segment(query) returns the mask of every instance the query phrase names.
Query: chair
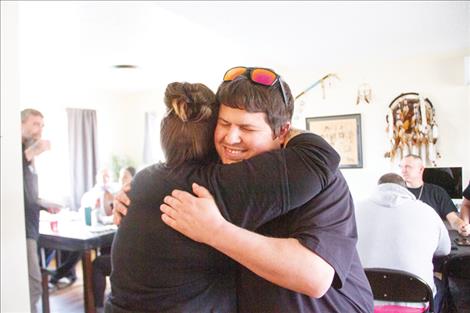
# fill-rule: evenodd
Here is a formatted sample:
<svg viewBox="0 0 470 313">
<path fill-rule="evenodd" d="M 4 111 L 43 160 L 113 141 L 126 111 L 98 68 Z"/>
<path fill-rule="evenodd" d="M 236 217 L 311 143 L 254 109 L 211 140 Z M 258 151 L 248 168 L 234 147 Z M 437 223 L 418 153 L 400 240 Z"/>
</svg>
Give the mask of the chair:
<svg viewBox="0 0 470 313">
<path fill-rule="evenodd" d="M 444 262 L 443 269 L 442 278 L 444 286 L 444 298 L 441 313 L 470 312 L 470 254 L 464 255 L 456 255 L 452 256 Z"/>
<path fill-rule="evenodd" d="M 398 270 L 382 268 L 365 268 L 365 273 L 371 286 L 374 298 L 376 300 L 395 302 L 424 303 L 429 302 L 428 308 L 418 308 L 395 305 L 385 306 L 376 306 L 373 313 L 392 312 L 434 312 L 434 302 L 432 289 L 423 279 L 409 272 Z"/>
</svg>

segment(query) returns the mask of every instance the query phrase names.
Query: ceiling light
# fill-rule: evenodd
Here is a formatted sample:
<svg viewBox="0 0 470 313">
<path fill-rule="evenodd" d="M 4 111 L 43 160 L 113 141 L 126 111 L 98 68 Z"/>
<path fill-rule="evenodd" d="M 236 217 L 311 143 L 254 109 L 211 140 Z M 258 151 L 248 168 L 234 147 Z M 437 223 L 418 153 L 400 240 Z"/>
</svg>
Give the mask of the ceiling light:
<svg viewBox="0 0 470 313">
<path fill-rule="evenodd" d="M 136 65 L 128 64 L 120 64 L 112 66 L 117 69 L 136 69 L 137 67 Z"/>
</svg>

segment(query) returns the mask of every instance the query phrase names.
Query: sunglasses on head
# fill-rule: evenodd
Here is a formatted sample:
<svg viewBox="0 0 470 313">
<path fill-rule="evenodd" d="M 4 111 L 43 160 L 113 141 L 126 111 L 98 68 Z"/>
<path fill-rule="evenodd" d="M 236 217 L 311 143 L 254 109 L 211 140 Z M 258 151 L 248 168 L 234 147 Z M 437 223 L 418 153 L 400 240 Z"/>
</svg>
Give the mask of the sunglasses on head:
<svg viewBox="0 0 470 313">
<path fill-rule="evenodd" d="M 287 107 L 287 96 L 282 83 L 281 82 L 281 77 L 271 69 L 264 68 L 248 67 L 233 67 L 225 73 L 223 78 L 224 82 L 228 81 L 232 81 L 240 76 L 244 76 L 250 79 L 253 83 L 269 87 L 274 85 L 275 83 L 279 82 L 284 103 Z"/>
</svg>

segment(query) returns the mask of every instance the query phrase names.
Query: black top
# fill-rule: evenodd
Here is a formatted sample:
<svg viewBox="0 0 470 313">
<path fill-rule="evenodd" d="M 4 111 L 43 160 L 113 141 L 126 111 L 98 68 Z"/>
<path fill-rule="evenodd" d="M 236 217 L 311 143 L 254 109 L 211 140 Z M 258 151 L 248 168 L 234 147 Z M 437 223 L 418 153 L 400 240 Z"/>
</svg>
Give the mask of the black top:
<svg viewBox="0 0 470 313">
<path fill-rule="evenodd" d="M 298 239 L 302 245 L 320 256 L 334 268 L 335 276 L 332 285 L 323 297 L 317 299 L 306 296 L 275 285 L 240 266 L 240 277 L 238 286 L 239 306 L 239 312 L 245 313 L 266 312 L 274 313 L 279 312 L 337 312 L 341 313 L 366 312 L 373 312 L 373 296 L 356 250 L 357 234 L 353 202 L 346 181 L 338 170 L 333 178 L 323 190 L 304 205 L 260 227 L 257 232 L 268 236 L 284 238 L 288 237 Z"/>
<path fill-rule="evenodd" d="M 242 162 L 227 165 L 215 164 L 204 166 L 189 162 L 175 171 L 160 164 L 151 166 L 139 172 L 133 180 L 130 195 L 131 205 L 115 237 L 112 250 L 113 271 L 111 275 L 112 294 L 109 300 L 114 307 L 136 312 L 236 312 L 235 293 L 234 263 L 227 257 L 206 245 L 195 242 L 165 225 L 161 220 L 160 206 L 164 197 L 176 188 L 190 191 L 192 181 L 205 186 L 211 191 L 222 213 L 227 220 L 249 229 L 255 229 L 261 225 L 294 208 L 302 205 L 328 185 L 334 176 L 339 163 L 339 155 L 321 137 L 307 133 L 293 138 L 286 148 L 265 153 Z"/>
<path fill-rule="evenodd" d="M 430 206 L 438 213 L 442 220 L 446 220 L 447 215 L 452 212 L 458 212 L 456 207 L 447 193 L 442 187 L 433 184 L 425 183 L 421 187 L 415 188 L 408 188 L 409 191 L 414 194 L 417 199 L 422 201 Z"/>
<path fill-rule="evenodd" d="M 468 200 L 470 200 L 470 181 L 468 185 L 463 192 L 463 197 L 467 199 Z"/>
<path fill-rule="evenodd" d="M 32 162 L 27 160 L 25 156 L 24 152 L 26 148 L 24 144 L 22 144 L 22 153 L 23 175 L 24 198 L 26 233 L 26 238 L 37 240 L 39 236 L 39 221 L 40 207 L 38 203 L 38 178 L 36 173 Z"/>
</svg>

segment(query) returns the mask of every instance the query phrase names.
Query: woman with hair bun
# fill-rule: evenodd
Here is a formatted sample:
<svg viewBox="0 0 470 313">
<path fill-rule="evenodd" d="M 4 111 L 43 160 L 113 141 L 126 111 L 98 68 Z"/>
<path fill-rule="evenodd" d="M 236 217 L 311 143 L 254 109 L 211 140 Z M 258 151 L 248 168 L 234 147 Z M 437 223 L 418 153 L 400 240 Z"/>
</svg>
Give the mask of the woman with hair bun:
<svg viewBox="0 0 470 313">
<path fill-rule="evenodd" d="M 169 227 L 162 221 L 160 207 L 164 197 L 176 189 L 191 191 L 192 182 L 207 187 L 213 195 L 224 217 L 234 223 L 248 229 L 253 229 L 305 203 L 323 188 L 337 170 L 339 157 L 335 150 L 318 136 L 310 134 L 283 149 L 267 152 L 241 162 L 225 165 L 218 162 L 213 139 L 213 135 L 217 120 L 219 105 L 213 92 L 206 85 L 174 82 L 167 86 L 164 99 L 167 111 L 161 123 L 161 144 L 167 162 L 150 166 L 137 173 L 132 182 L 129 197 L 131 201 L 127 214 L 122 220 L 113 242 L 112 253 L 111 294 L 106 304 L 106 313 L 140 312 L 236 312 L 235 265 L 231 259 L 206 245 L 193 241 Z M 296 170 L 292 172 L 289 164 L 296 164 Z M 302 178 L 298 180 L 300 167 Z M 268 167 L 259 164 L 273 164 Z M 282 185 L 281 181 L 290 181 Z"/>
</svg>

